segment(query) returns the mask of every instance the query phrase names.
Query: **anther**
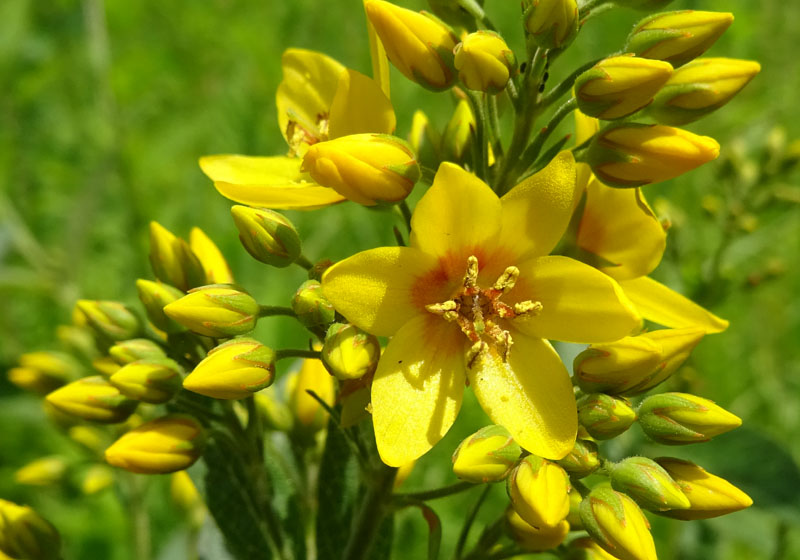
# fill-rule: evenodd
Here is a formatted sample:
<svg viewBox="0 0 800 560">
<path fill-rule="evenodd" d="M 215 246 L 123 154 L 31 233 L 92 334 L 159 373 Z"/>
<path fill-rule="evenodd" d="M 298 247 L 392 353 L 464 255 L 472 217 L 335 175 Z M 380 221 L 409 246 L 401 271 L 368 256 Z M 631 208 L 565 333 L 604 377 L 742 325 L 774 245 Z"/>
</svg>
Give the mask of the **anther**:
<svg viewBox="0 0 800 560">
<path fill-rule="evenodd" d="M 519 277 L 520 272 L 518 268 L 514 266 L 508 266 L 497 280 L 493 286 L 493 289 L 506 294 L 514 287 L 516 282 Z"/>
</svg>

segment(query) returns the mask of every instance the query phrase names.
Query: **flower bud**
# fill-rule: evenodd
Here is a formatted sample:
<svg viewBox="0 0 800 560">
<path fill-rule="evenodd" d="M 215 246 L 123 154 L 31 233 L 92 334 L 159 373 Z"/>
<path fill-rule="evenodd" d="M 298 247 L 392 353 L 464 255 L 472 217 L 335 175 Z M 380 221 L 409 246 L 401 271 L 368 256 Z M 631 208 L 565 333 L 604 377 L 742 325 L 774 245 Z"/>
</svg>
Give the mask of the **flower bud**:
<svg viewBox="0 0 800 560">
<path fill-rule="evenodd" d="M 611 475 L 611 484 L 614 489 L 627 494 L 637 502 L 640 507 L 653 511 L 662 511 L 672 509 L 684 509 L 689 507 L 689 501 L 680 488 L 664 469 L 652 460 L 644 457 L 630 457 L 612 466 Z"/>
<path fill-rule="evenodd" d="M 275 370 L 275 351 L 251 338 L 237 338 L 214 348 L 208 354 L 183 381 L 184 389 L 217 399 L 239 399 L 247 397 L 258 391 L 271 385 L 274 380 Z"/>
<path fill-rule="evenodd" d="M 156 278 L 183 291 L 205 283 L 206 275 L 203 266 L 188 244 L 182 239 L 177 237 L 154 220 L 150 225 L 150 251 L 149 256 L 153 272 Z"/>
<path fill-rule="evenodd" d="M 573 448 L 566 456 L 556 462 L 556 463 L 571 475 L 577 478 L 581 478 L 589 475 L 595 471 L 600 465 L 597 444 L 591 440 L 581 439 L 577 439 Z"/>
<path fill-rule="evenodd" d="M 189 241 L 189 246 L 194 254 L 200 262 L 205 272 L 205 280 L 202 284 L 231 284 L 235 282 L 230 267 L 222 253 L 213 241 L 198 227 L 194 227 L 190 232 Z"/>
<path fill-rule="evenodd" d="M 495 94 L 503 90 L 516 69 L 516 61 L 513 52 L 499 34 L 491 31 L 479 30 L 468 35 L 455 48 L 455 67 L 458 71 L 460 81 L 469 89 Z"/>
<path fill-rule="evenodd" d="M 113 470 L 103 464 L 94 464 L 89 467 L 84 474 L 81 484 L 81 491 L 86 495 L 93 495 L 111 486 L 114 483 Z"/>
<path fill-rule="evenodd" d="M 146 423 L 124 434 L 105 451 L 105 459 L 110 464 L 135 473 L 148 474 L 161 474 L 170 473 L 188 468 L 202 455 L 205 443 L 205 435 L 202 427 L 197 420 L 188 415 L 172 414 Z"/>
<path fill-rule="evenodd" d="M 575 93 L 579 109 L 586 115 L 607 120 L 619 119 L 630 115 L 651 103 L 655 95 L 669 79 L 672 74 L 672 67 L 669 63 L 626 55 L 610 56 L 599 62 L 578 77 L 575 83 Z"/>
<path fill-rule="evenodd" d="M 139 297 L 143 305 L 149 320 L 157 328 L 168 333 L 175 333 L 185 331 L 185 327 L 176 322 L 167 316 L 163 310 L 165 306 L 183 297 L 184 292 L 168 284 L 141 279 L 135 281 Z"/>
<path fill-rule="evenodd" d="M 626 431 L 636 419 L 636 413 L 626 400 L 601 393 L 587 394 L 577 401 L 579 423 L 583 426 L 591 437 L 601 440 L 611 439 Z"/>
<path fill-rule="evenodd" d="M 648 521 L 635 502 L 625 494 L 615 491 L 607 485 L 601 485 L 592 489 L 589 495 L 582 501 L 580 509 L 581 519 L 584 527 L 598 545 L 619 560 L 657 560 L 656 552 Z"/>
<path fill-rule="evenodd" d="M 753 503 L 751 498 L 739 489 L 725 480 L 706 471 L 701 467 L 691 462 L 667 457 L 654 459 L 673 478 L 690 502 L 688 509 L 659 512 L 660 515 L 683 520 L 694 520 L 711 518 L 735 512 L 748 507 Z"/>
<path fill-rule="evenodd" d="M 340 380 L 359 379 L 375 370 L 381 353 L 380 344 L 376 337 L 350 324 L 335 323 L 328 328 L 321 354 L 322 362 L 331 374 Z"/>
<path fill-rule="evenodd" d="M 165 357 L 160 359 L 144 359 L 129 363 L 113 374 L 109 380 L 122 394 L 129 398 L 136 400 L 154 404 L 167 403 L 181 387 L 181 376 L 183 371 L 180 365 Z"/>
<path fill-rule="evenodd" d="M 255 401 L 257 409 L 266 427 L 273 430 L 280 431 L 289 431 L 292 426 L 292 414 L 287 405 L 278 400 L 274 396 L 274 389 L 267 389 L 254 394 Z"/>
<path fill-rule="evenodd" d="M 454 112 L 451 118 L 448 122 L 444 130 L 441 143 L 443 160 L 461 164 L 469 157 L 470 148 L 473 137 L 472 130 L 475 125 L 475 119 L 468 101 L 462 98 L 458 103 Z"/>
<path fill-rule="evenodd" d="M 325 403 L 332 407 L 335 397 L 335 384 L 334 379 L 325 368 L 320 360 L 312 359 L 304 359 L 300 371 L 292 375 L 287 383 L 288 405 L 295 419 L 295 429 L 303 434 L 314 433 L 325 427 L 327 423 L 329 415 L 327 411 L 323 409 L 318 401 L 307 392 L 311 390 Z"/>
<path fill-rule="evenodd" d="M 119 364 L 124 365 L 136 361 L 144 359 L 159 359 L 166 358 L 166 355 L 160 346 L 151 340 L 142 338 L 137 338 L 115 343 L 109 350 L 110 356 L 114 358 Z"/>
<path fill-rule="evenodd" d="M 121 366 L 118 361 L 110 356 L 102 356 L 92 360 L 92 366 L 95 371 L 108 378 L 121 368 Z"/>
<path fill-rule="evenodd" d="M 81 367 L 71 356 L 62 353 L 49 351 L 40 351 L 22 354 L 19 359 L 19 366 L 8 370 L 8 381 L 21 388 L 43 395 L 52 391 L 78 376 L 81 372 Z"/>
<path fill-rule="evenodd" d="M 170 475 L 170 494 L 174 502 L 188 515 L 190 523 L 193 528 L 198 529 L 202 526 L 206 516 L 206 507 L 194 483 L 189 475 L 185 470 L 181 470 Z"/>
<path fill-rule="evenodd" d="M 543 526 L 539 528 L 533 526 L 528 523 L 512 508 L 506 509 L 506 518 L 507 528 L 513 539 L 523 550 L 535 552 L 543 551 L 555 548 L 564 541 L 570 529 L 568 521 L 562 521 L 552 527 L 547 526 Z"/>
<path fill-rule="evenodd" d="M 21 484 L 37 486 L 46 486 L 55 484 L 61 481 L 67 469 L 67 464 L 64 458 L 60 456 L 50 456 L 37 459 L 23 466 L 14 473 L 14 480 L 17 484 Z"/>
<path fill-rule="evenodd" d="M 634 187 L 668 180 L 681 175 L 701 165 L 717 158 L 719 154 L 719 145 L 713 138 L 697 135 L 681 129 L 660 125 L 649 125 L 633 123 L 625 123 L 610 126 L 599 133 L 591 143 L 587 156 L 587 161 L 598 178 L 606 185 L 616 187 Z"/>
<path fill-rule="evenodd" d="M 703 58 L 694 60 L 677 70 L 658 94 L 647 113 L 660 123 L 671 125 L 681 125 L 693 122 L 726 104 L 760 72 L 760 64 L 752 61 L 723 58 Z"/>
<path fill-rule="evenodd" d="M 576 0 L 526 0 L 523 4 L 523 17 L 525 29 L 531 34 L 537 45 L 543 48 L 562 48 L 572 41 L 578 31 L 579 26 L 578 13 L 578 8 Z"/>
<path fill-rule="evenodd" d="M 50 393 L 46 397 L 46 401 L 52 405 L 61 412 L 87 420 L 102 423 L 119 423 L 124 421 L 132 414 L 138 403 L 125 397 L 103 377 L 99 375 L 81 378 Z"/>
<path fill-rule="evenodd" d="M 239 234 L 239 238 L 246 250 L 257 260 L 266 264 L 280 268 L 287 267 L 296 261 L 301 253 L 301 242 L 298 234 L 291 222 L 281 214 L 267 209 L 257 209 L 239 205 L 235 205 L 230 209 Z"/>
<path fill-rule="evenodd" d="M 646 434 L 659 443 L 671 445 L 705 442 L 715 436 L 731 430 L 741 425 L 741 419 L 720 407 L 711 401 L 691 394 L 681 393 L 665 393 L 647 397 L 641 404 L 639 410 L 639 423 Z"/>
<path fill-rule="evenodd" d="M 139 320 L 130 308 L 121 303 L 114 301 L 79 300 L 76 305 L 83 313 L 87 319 L 90 326 L 101 336 L 116 341 L 134 338 L 141 332 L 141 326 Z"/>
<path fill-rule="evenodd" d="M 580 505 L 583 499 L 580 493 L 573 488 L 569 493 L 569 500 L 570 508 L 566 520 L 569 524 L 571 530 L 582 530 L 583 528 L 582 522 L 580 518 Z"/>
<path fill-rule="evenodd" d="M 213 338 L 226 338 L 248 333 L 255 328 L 260 308 L 255 299 L 247 293 L 232 285 L 209 285 L 190 290 L 188 294 L 164 307 L 164 311 L 167 316 L 196 333 Z"/>
<path fill-rule="evenodd" d="M 617 557 L 611 555 L 601 548 L 595 541 L 588 537 L 581 537 L 570 542 L 568 546 L 568 553 L 566 558 L 569 560 L 618 560 Z"/>
<path fill-rule="evenodd" d="M 515 511 L 527 522 L 537 528 L 554 527 L 567 517 L 569 510 L 569 499 L 568 494 L 570 487 L 568 476 L 560 466 L 534 455 L 527 455 L 515 468 L 507 480 L 507 491 Z"/>
<path fill-rule="evenodd" d="M 577 383 L 585 392 L 601 392 L 610 394 L 635 395 L 644 392 L 666 380 L 675 371 L 680 367 L 705 334 L 703 329 L 689 327 L 681 329 L 664 329 L 645 333 L 606 344 L 593 344 L 574 359 L 573 369 Z"/>
<path fill-rule="evenodd" d="M 701 55 L 720 37 L 733 21 L 733 14 L 729 13 L 686 10 L 652 14 L 637 23 L 627 40 L 624 52 L 631 52 L 641 57 L 666 61 L 676 68 Z"/>
<path fill-rule="evenodd" d="M 64 325 L 59 325 L 56 329 L 56 336 L 59 341 L 72 355 L 77 356 L 86 361 L 90 361 L 98 356 L 99 352 L 94 339 L 92 331 L 86 326 Z"/>
<path fill-rule="evenodd" d="M 453 470 L 457 477 L 468 482 L 478 483 L 497 482 L 505 479 L 520 456 L 521 449 L 504 427 L 497 425 L 490 425 L 481 429 L 461 442 L 452 456 Z"/>
<path fill-rule="evenodd" d="M 21 506 L 9 501 L 0 499 L 0 554 L 6 555 L 11 558 L 21 558 L 33 560 L 57 560 L 61 558 L 60 550 L 61 544 L 59 535 L 55 527 L 39 515 L 30 506 Z"/>
<path fill-rule="evenodd" d="M 435 168 L 440 160 L 441 140 L 441 136 L 429 120 L 425 113 L 417 109 L 412 118 L 411 130 L 408 137 L 409 145 L 413 153 L 417 155 L 418 162 L 422 165 Z"/>
<path fill-rule="evenodd" d="M 415 12 L 381 0 L 365 0 L 366 15 L 374 27 L 386 51 L 387 56 L 394 66 L 409 79 L 433 91 L 439 91 L 451 87 L 455 80 L 453 50 L 459 40 L 446 25 L 429 14 Z"/>
<path fill-rule="evenodd" d="M 315 280 L 308 280 L 301 285 L 295 293 L 291 303 L 292 309 L 300 322 L 309 329 L 321 328 L 325 328 L 335 320 L 335 310 L 333 306 L 325 297 L 322 291 L 320 282 Z"/>
<path fill-rule="evenodd" d="M 366 206 L 373 206 L 380 203 L 390 203 L 397 202 L 406 198 L 420 177 L 420 170 L 410 146 L 400 138 L 384 134 L 354 134 L 311 145 L 305 155 L 303 161 L 303 169 L 319 184 L 333 189 L 350 200 Z"/>
</svg>

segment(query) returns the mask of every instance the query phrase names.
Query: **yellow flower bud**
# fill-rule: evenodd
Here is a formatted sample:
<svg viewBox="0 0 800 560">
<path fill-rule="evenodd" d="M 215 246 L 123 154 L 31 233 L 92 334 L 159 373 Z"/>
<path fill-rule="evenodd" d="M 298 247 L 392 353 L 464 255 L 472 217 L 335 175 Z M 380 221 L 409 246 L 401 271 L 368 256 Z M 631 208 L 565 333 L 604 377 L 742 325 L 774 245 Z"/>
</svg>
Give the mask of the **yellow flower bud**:
<svg viewBox="0 0 800 560">
<path fill-rule="evenodd" d="M 218 399 L 239 399 L 247 397 L 273 383 L 275 372 L 275 352 L 254 339 L 248 338 L 237 338 L 214 348 L 208 354 L 183 381 L 184 388 L 190 391 Z"/>
<path fill-rule="evenodd" d="M 507 491 L 515 511 L 527 522 L 537 528 L 557 526 L 561 521 L 565 519 L 569 511 L 569 499 L 568 494 L 570 487 L 568 475 L 560 466 L 534 455 L 527 455 L 517 466 L 508 478 Z"/>
<path fill-rule="evenodd" d="M 380 357 L 380 343 L 376 337 L 350 324 L 335 323 L 328 329 L 321 353 L 322 362 L 331 374 L 341 380 L 359 379 L 370 373 L 374 372 Z"/>
<path fill-rule="evenodd" d="M 166 355 L 160 346 L 154 342 L 148 339 L 138 338 L 115 343 L 109 350 L 109 355 L 115 359 L 119 364 L 124 365 L 136 361 L 144 359 L 159 359 L 166 358 Z"/>
<path fill-rule="evenodd" d="M 117 360 L 110 356 L 102 356 L 92 360 L 92 367 L 96 371 L 104 376 L 109 377 L 121 368 L 121 366 Z"/>
<path fill-rule="evenodd" d="M 498 93 L 504 89 L 516 68 L 516 61 L 513 52 L 498 33 L 490 31 L 479 30 L 468 35 L 455 48 L 455 67 L 458 71 L 460 81 L 469 89 L 490 93 Z"/>
<path fill-rule="evenodd" d="M 523 3 L 524 13 L 523 17 L 526 30 L 532 35 L 535 42 L 542 48 L 560 48 L 566 46 L 576 35 L 579 27 L 578 14 L 578 8 L 576 0 L 527 0 Z"/>
<path fill-rule="evenodd" d="M 636 395 L 653 388 L 668 378 L 686 359 L 705 334 L 703 329 L 689 327 L 681 329 L 664 329 L 645 333 L 606 344 L 594 344 L 574 358 L 573 368 L 577 384 L 585 391 L 624 395 Z"/>
<path fill-rule="evenodd" d="M 114 301 L 78 300 L 77 307 L 81 310 L 96 333 L 113 341 L 127 340 L 135 337 L 140 333 L 141 327 L 138 317 L 128 307 L 121 303 Z"/>
<path fill-rule="evenodd" d="M 55 527 L 28 506 L 21 506 L 9 501 L 0 499 L 0 553 L 6 554 L 11 558 L 18 558 L 34 560 L 57 560 L 61 558 L 60 550 L 61 544 L 59 535 Z"/>
<path fill-rule="evenodd" d="M 454 112 L 451 118 L 448 122 L 443 132 L 441 144 L 443 160 L 461 164 L 469 157 L 471 144 L 473 136 L 471 131 L 475 125 L 475 119 L 468 101 L 462 98 L 458 103 Z"/>
<path fill-rule="evenodd" d="M 705 442 L 715 436 L 729 431 L 741 425 L 741 419 L 707 399 L 684 393 L 665 393 L 647 397 L 641 404 L 639 410 L 639 423 L 646 434 L 659 443 L 672 445 Z"/>
<path fill-rule="evenodd" d="M 148 474 L 161 474 L 170 473 L 188 468 L 202 455 L 205 443 L 205 435 L 202 427 L 197 420 L 187 415 L 173 414 L 146 423 L 124 434 L 105 451 L 105 459 L 110 464 L 135 473 Z"/>
<path fill-rule="evenodd" d="M 111 376 L 109 380 L 122 394 L 129 398 L 136 400 L 154 404 L 167 403 L 181 387 L 181 378 L 182 370 L 181 366 L 172 360 L 165 357 L 160 359 L 144 359 L 127 364 Z"/>
<path fill-rule="evenodd" d="M 749 496 L 727 481 L 708 472 L 692 462 L 671 458 L 658 458 L 654 460 L 669 473 L 679 486 L 688 499 L 691 505 L 688 509 L 660 512 L 661 515 L 684 520 L 708 519 L 744 509 L 752 505 L 752 500 Z"/>
<path fill-rule="evenodd" d="M 184 470 L 170 474 L 170 494 L 174 502 L 189 516 L 189 520 L 193 527 L 198 528 L 202 526 L 206 515 L 206 507 L 189 474 Z"/>
<path fill-rule="evenodd" d="M 556 462 L 557 464 L 574 477 L 581 478 L 587 476 L 595 471 L 600 465 L 597 444 L 590 440 L 584 439 L 577 439 L 573 448 L 566 456 Z"/>
<path fill-rule="evenodd" d="M 98 350 L 91 330 L 87 326 L 59 325 L 56 329 L 56 336 L 61 344 L 71 352 L 71 354 L 78 356 L 87 361 L 90 361 L 98 356 Z"/>
<path fill-rule="evenodd" d="M 419 178 L 420 170 L 410 146 L 400 138 L 383 134 L 354 134 L 311 145 L 305 155 L 303 161 L 303 169 L 319 184 L 333 189 L 350 200 L 366 206 L 371 206 L 381 203 L 397 202 L 406 198 Z"/>
<path fill-rule="evenodd" d="M 580 509 L 581 519 L 584 527 L 598 545 L 620 560 L 656 560 L 657 557 L 649 523 L 640 509 L 631 498 L 603 484 L 592 489 L 589 495 L 582 501 Z"/>
<path fill-rule="evenodd" d="M 93 495 L 111 486 L 114 481 L 112 469 L 102 464 L 96 464 L 89 467 L 84 474 L 81 484 L 81 491 L 86 495 Z"/>
<path fill-rule="evenodd" d="M 156 328 L 168 333 L 173 333 L 185 331 L 185 327 L 168 317 L 163 310 L 165 306 L 183 297 L 184 292 L 168 284 L 141 279 L 135 281 L 139 297 L 143 305 L 150 321 Z"/>
<path fill-rule="evenodd" d="M 577 401 L 579 422 L 593 438 L 602 440 L 614 438 L 627 430 L 636 419 L 636 413 L 627 400 L 600 393 L 584 395 Z"/>
<path fill-rule="evenodd" d="M 206 279 L 204 284 L 230 284 L 234 283 L 233 275 L 229 266 L 224 256 L 214 242 L 199 227 L 194 227 L 190 232 L 189 241 L 189 245 L 192 251 L 200 262 L 205 272 Z"/>
<path fill-rule="evenodd" d="M 22 354 L 19 359 L 19 367 L 13 368 L 8 371 L 8 378 L 10 382 L 19 387 L 43 395 L 49 393 L 72 379 L 76 378 L 81 372 L 81 367 L 71 356 L 62 353 L 49 351 L 39 351 Z"/>
<path fill-rule="evenodd" d="M 440 160 L 441 142 L 441 136 L 435 128 L 430 122 L 427 116 L 420 109 L 413 114 L 411 128 L 408 138 L 409 144 L 412 150 L 417 156 L 418 161 L 422 165 L 435 168 Z"/>
<path fill-rule="evenodd" d="M 647 113 L 660 123 L 672 125 L 680 125 L 692 122 L 712 112 L 726 104 L 760 72 L 760 64 L 753 61 L 722 58 L 704 58 L 694 60 L 677 70 L 655 98 L 654 102 Z"/>
<path fill-rule="evenodd" d="M 333 405 L 335 397 L 335 388 L 334 379 L 325 368 L 320 360 L 312 359 L 304 359 L 300 371 L 293 375 L 287 384 L 288 400 L 288 405 L 295 419 L 295 429 L 303 433 L 315 433 L 326 426 L 329 415 L 327 411 L 323 409 L 317 400 L 307 393 L 308 389 L 312 391 L 329 406 Z"/>
<path fill-rule="evenodd" d="M 203 266 L 188 244 L 180 238 L 153 220 L 150 224 L 150 251 L 149 256 L 153 272 L 157 279 L 167 283 L 183 291 L 206 283 L 206 275 Z"/>
<path fill-rule="evenodd" d="M 586 115 L 607 120 L 619 119 L 633 114 L 650 103 L 655 95 L 669 79 L 672 73 L 672 67 L 669 63 L 626 55 L 610 56 L 599 62 L 578 77 L 575 83 L 575 94 L 579 108 Z"/>
<path fill-rule="evenodd" d="M 613 556 L 601 548 L 595 541 L 588 537 L 581 537 L 570 542 L 568 548 L 569 554 L 568 558 L 571 560 L 618 560 L 617 557 Z"/>
<path fill-rule="evenodd" d="M 69 438 L 83 446 L 90 451 L 96 453 L 102 452 L 107 445 L 106 434 L 94 426 L 79 425 L 69 428 L 68 432 Z"/>
<path fill-rule="evenodd" d="M 232 285 L 209 285 L 190 290 L 188 294 L 164 307 L 164 313 L 172 319 L 198 334 L 215 338 L 226 338 L 248 333 L 255 328 L 260 308 L 259 304 L 247 293 Z"/>
<path fill-rule="evenodd" d="M 587 161 L 598 178 L 606 185 L 620 187 L 632 187 L 664 181 L 677 177 L 701 165 L 717 158 L 719 154 L 719 145 L 713 138 L 697 135 L 681 129 L 660 125 L 646 125 L 630 123 L 609 126 L 595 137 L 587 155 Z"/>
<path fill-rule="evenodd" d="M 281 214 L 267 209 L 257 209 L 244 206 L 234 205 L 230 210 L 239 233 L 240 240 L 247 251 L 256 259 L 266 264 L 280 268 L 289 266 L 299 258 L 301 253 L 301 242 L 299 236 L 292 223 Z"/>
<path fill-rule="evenodd" d="M 300 322 L 309 329 L 321 328 L 326 329 L 328 325 L 334 321 L 335 317 L 335 310 L 333 306 L 325 297 L 322 291 L 320 282 L 316 280 L 308 280 L 301 285 L 295 293 L 291 303 L 292 309 Z"/>
<path fill-rule="evenodd" d="M 580 493 L 574 488 L 570 490 L 569 495 L 570 510 L 566 520 L 569 524 L 571 530 L 582 530 L 583 528 L 582 522 L 580 518 L 580 505 L 583 499 Z"/>
<path fill-rule="evenodd" d="M 731 24 L 734 18 L 732 13 L 684 10 L 650 15 L 638 22 L 629 36 L 624 50 L 645 58 L 662 60 L 670 63 L 676 68 L 701 55 L 718 39 Z"/>
<path fill-rule="evenodd" d="M 630 457 L 612 466 L 611 472 L 611 483 L 613 488 L 630 496 L 642 507 L 651 511 L 662 511 L 672 509 L 684 509 L 689 507 L 690 503 L 679 487 L 663 468 L 652 460 L 644 457 Z"/>
<path fill-rule="evenodd" d="M 394 66 L 409 79 L 429 89 L 436 91 L 447 89 L 453 85 L 455 78 L 453 67 L 453 50 L 458 42 L 457 38 L 447 26 L 429 14 L 416 12 L 396 6 L 382 0 L 365 0 L 365 7 L 367 15 L 385 48 L 387 56 Z"/>
<path fill-rule="evenodd" d="M 535 527 L 526 522 L 513 508 L 506 509 L 506 516 L 507 528 L 515 542 L 524 550 L 529 551 L 536 552 L 548 550 L 556 547 L 564 541 L 570 529 L 568 521 L 562 521 L 552 527 L 547 526 Z"/>
<path fill-rule="evenodd" d="M 63 457 L 59 456 L 49 456 L 37 459 L 23 466 L 14 473 L 14 481 L 19 484 L 39 486 L 45 486 L 58 483 L 62 478 L 67 468 L 67 464 Z"/>
<path fill-rule="evenodd" d="M 497 482 L 505 479 L 519 458 L 521 449 L 504 427 L 497 425 L 490 425 L 481 429 L 461 442 L 452 456 L 454 474 L 460 479 L 475 483 Z"/>
<path fill-rule="evenodd" d="M 133 412 L 138 403 L 123 396 L 117 388 L 113 386 L 102 376 L 91 376 L 77 380 L 50 393 L 46 397 L 46 401 L 52 405 L 61 412 L 87 420 L 102 423 L 117 423 L 125 421 Z"/>
</svg>

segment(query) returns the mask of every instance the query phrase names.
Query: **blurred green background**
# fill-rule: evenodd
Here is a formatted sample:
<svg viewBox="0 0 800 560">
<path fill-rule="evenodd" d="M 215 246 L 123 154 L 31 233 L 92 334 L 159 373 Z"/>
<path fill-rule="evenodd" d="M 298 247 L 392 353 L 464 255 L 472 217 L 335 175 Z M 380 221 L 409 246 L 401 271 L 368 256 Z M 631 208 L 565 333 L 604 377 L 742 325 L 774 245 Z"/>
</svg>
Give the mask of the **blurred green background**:
<svg viewBox="0 0 800 560">
<path fill-rule="evenodd" d="M 274 110 L 274 94 L 280 79 L 280 53 L 289 46 L 321 50 L 353 68 L 369 73 L 369 58 L 361 0 L 238 2 L 234 0 L 106 2 L 102 0 L 1 0 L 0 7 L 0 253 L 0 370 L 12 367 L 21 352 L 54 347 L 56 326 L 68 323 L 72 306 L 78 297 L 136 302 L 134 279 L 152 277 L 147 260 L 147 223 L 154 219 L 182 237 L 196 224 L 206 231 L 225 253 L 239 282 L 266 304 L 285 304 L 304 276 L 301 270 L 272 270 L 254 261 L 241 248 L 228 210 L 231 203 L 219 196 L 197 167 L 198 156 L 215 153 L 280 154 L 286 151 Z M 653 521 L 661 559 L 787 559 L 800 557 L 800 359 L 800 210 L 797 203 L 798 174 L 760 181 L 744 195 L 719 172 L 725 164 L 717 161 L 693 173 L 644 191 L 658 212 L 672 222 L 667 255 L 654 276 L 701 301 L 732 324 L 726 333 L 707 337 L 668 389 L 690 390 L 715 401 L 743 418 L 746 426 L 694 450 L 647 448 L 637 430 L 606 449 L 614 457 L 638 451 L 692 457 L 747 491 L 757 503 L 750 510 L 706 522 Z M 675 0 L 669 8 L 732 11 L 737 19 L 708 55 L 756 59 L 763 72 L 729 106 L 687 128 L 720 140 L 725 158 L 745 177 L 757 176 L 761 148 L 800 138 L 798 40 L 800 36 L 800 3 L 777 0 Z M 14 485 L 13 471 L 35 458 L 56 452 L 72 453 L 70 444 L 45 422 L 37 400 L 8 384 L 0 379 L 0 497 L 34 505 L 63 532 L 66 558 L 132 558 L 125 509 L 109 492 L 86 498 L 71 484 L 46 489 Z M 346 204 L 310 213 L 288 212 L 303 236 L 308 258 L 339 258 L 378 244 L 392 243 L 390 214 Z M 593 19 L 551 71 L 553 84 L 583 62 L 621 48 L 630 27 L 642 14 L 618 8 Z M 485 422 L 479 408 L 469 406 L 438 450 L 422 459 L 407 485 L 410 490 L 450 483 L 449 455 L 460 440 Z M 421 106 L 441 128 L 453 107 L 451 95 L 425 92 L 393 70 L 392 96 L 398 116 L 398 134 L 406 135 L 414 109 Z M 181 558 L 179 513 L 158 497 L 167 484 L 160 480 L 150 492 L 154 518 L 154 558 Z M 396 558 L 420 558 L 426 547 L 426 530 L 419 514 L 400 514 L 396 526 Z M 517 2 L 486 1 L 488 11 L 518 53 L 522 44 Z M 444 522 L 447 553 L 464 512 L 475 493 L 434 503 Z M 304 331 L 277 319 L 259 327 L 259 337 L 272 346 L 304 344 Z M 498 486 L 482 521 L 490 522 L 505 498 Z M 424 8 L 422 1 L 408 2 L 405 7 Z"/>
</svg>

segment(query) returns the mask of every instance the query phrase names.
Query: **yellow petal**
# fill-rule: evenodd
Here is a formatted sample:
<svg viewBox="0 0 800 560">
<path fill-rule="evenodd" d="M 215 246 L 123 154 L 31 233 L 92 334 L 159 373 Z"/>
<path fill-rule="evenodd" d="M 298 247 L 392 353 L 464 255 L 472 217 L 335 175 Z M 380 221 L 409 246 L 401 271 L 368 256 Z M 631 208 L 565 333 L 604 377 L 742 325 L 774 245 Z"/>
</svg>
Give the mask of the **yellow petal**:
<svg viewBox="0 0 800 560">
<path fill-rule="evenodd" d="M 194 227 L 190 232 L 189 243 L 192 250 L 198 258 L 206 272 L 206 276 L 208 284 L 230 284 L 235 282 L 230 268 L 224 256 L 214 242 L 199 227 Z"/>
<path fill-rule="evenodd" d="M 532 453 L 550 459 L 559 459 L 566 455 L 574 446 L 577 431 L 577 418 L 575 400 L 569 374 L 558 355 L 547 341 L 527 336 L 519 332 L 512 332 L 513 342 L 506 362 L 490 347 L 488 352 L 481 353 L 473 367 L 467 370 L 470 385 L 484 410 L 494 423 L 504 426 L 520 446 Z"/>
<path fill-rule="evenodd" d="M 718 317 L 704 308 L 664 285 L 648 277 L 642 277 L 624 281 L 620 283 L 625 293 L 630 299 L 644 318 L 669 328 L 699 327 L 705 329 L 706 333 L 711 334 L 724 331 L 729 325 L 728 321 Z"/>
<path fill-rule="evenodd" d="M 497 245 L 496 238 L 500 228 L 501 203 L 490 187 L 473 174 L 452 163 L 445 162 L 440 165 L 431 187 L 417 204 L 411 221 L 412 227 L 410 245 L 437 257 L 451 256 L 463 277 L 467 257 L 474 254 L 480 258 L 478 248 Z"/>
<path fill-rule="evenodd" d="M 327 123 L 331 106 L 335 95 L 340 75 L 345 71 L 345 67 L 335 60 L 319 52 L 301 49 L 288 49 L 283 53 L 282 60 L 283 78 L 277 89 L 276 98 L 279 126 L 288 144 L 302 154 L 302 148 L 296 144 L 298 132 L 302 132 L 310 142 L 327 139 Z"/>
<path fill-rule="evenodd" d="M 648 275 L 659 264 L 666 246 L 666 233 L 661 224 L 648 205 L 640 189 L 620 189 L 607 187 L 595 179 L 588 184 L 586 201 L 578 232 L 578 244 L 580 248 L 596 255 L 617 266 L 598 266 L 600 270 L 618 280 L 624 280 Z"/>
<path fill-rule="evenodd" d="M 570 151 L 564 151 L 559 154 L 543 169 L 517 185 L 502 198 L 502 234 L 499 242 L 501 246 L 515 247 L 518 255 L 522 258 L 545 255 L 553 249 L 565 231 L 569 222 L 577 195 L 575 161 Z"/>
<path fill-rule="evenodd" d="M 347 320 L 366 331 L 379 336 L 390 336 L 416 314 L 425 313 L 424 305 L 438 301 L 429 297 L 417 304 L 419 280 L 425 278 L 429 271 L 436 269 L 437 261 L 432 257 L 414 248 L 400 247 L 381 247 L 358 253 L 336 264 L 325 272 L 322 281 L 324 295 Z"/>
<path fill-rule="evenodd" d="M 331 189 L 315 184 L 307 174 L 300 171 L 302 159 L 282 156 L 262 157 L 235 155 L 214 155 L 201 157 L 199 161 L 202 170 L 213 182 L 220 194 L 234 201 L 247 205 L 277 209 L 314 209 L 343 201 L 345 198 Z"/>
<path fill-rule="evenodd" d="M 591 138 L 600 129 L 600 121 L 581 112 L 577 108 L 574 112 L 575 122 L 575 140 L 576 146 L 579 146 Z M 593 177 L 590 166 L 584 163 L 576 163 L 577 175 L 577 181 L 578 191 L 582 192 L 586 187 Z"/>
<path fill-rule="evenodd" d="M 379 363 L 372 386 L 372 411 L 377 447 L 383 461 L 390 466 L 401 466 L 420 457 L 435 445 L 447 432 L 457 416 L 461 404 L 465 382 L 464 373 L 464 336 L 456 327 L 432 315 L 419 315 L 404 325 L 390 341 Z"/>
<path fill-rule="evenodd" d="M 392 133 L 396 125 L 396 117 L 390 101 L 383 92 L 377 82 L 366 76 L 356 71 L 349 69 L 341 74 L 335 94 L 330 109 L 329 138 L 332 139 L 352 134 L 367 133 Z"/>
<path fill-rule="evenodd" d="M 513 320 L 513 325 L 527 334 L 534 336 L 564 341 L 585 343 L 614 341 L 628 335 L 641 324 L 641 320 L 635 308 L 615 281 L 598 270 L 578 261 L 563 256 L 548 256 L 531 259 L 519 265 L 520 275 L 515 286 L 506 298 L 511 303 L 527 300 L 538 301 L 544 306 L 537 315 L 521 317 Z"/>
<path fill-rule="evenodd" d="M 380 86 L 387 98 L 390 98 L 390 78 L 389 61 L 387 55 L 386 50 L 373 25 L 369 18 L 367 18 L 367 27 L 370 47 L 370 51 L 373 74 L 373 78 Z M 366 0 L 364 0 L 364 6 L 366 12 Z"/>
</svg>

